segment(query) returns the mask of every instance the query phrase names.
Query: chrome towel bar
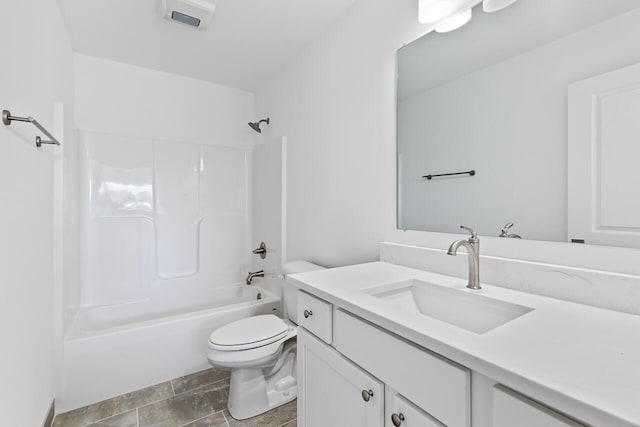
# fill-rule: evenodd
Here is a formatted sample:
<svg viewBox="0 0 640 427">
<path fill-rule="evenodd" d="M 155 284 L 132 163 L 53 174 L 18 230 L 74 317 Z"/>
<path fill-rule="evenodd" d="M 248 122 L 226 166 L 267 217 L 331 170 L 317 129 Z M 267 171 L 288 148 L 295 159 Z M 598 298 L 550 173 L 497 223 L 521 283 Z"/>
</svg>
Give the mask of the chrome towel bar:
<svg viewBox="0 0 640 427">
<path fill-rule="evenodd" d="M 5 125 L 9 126 L 13 121 L 25 122 L 33 124 L 37 128 L 51 140 L 42 140 L 40 136 L 37 136 L 35 139 L 36 146 L 39 147 L 43 144 L 61 145 L 59 141 L 40 124 L 37 120 L 32 117 L 22 117 L 12 116 L 9 110 L 2 110 L 2 121 Z"/>
</svg>

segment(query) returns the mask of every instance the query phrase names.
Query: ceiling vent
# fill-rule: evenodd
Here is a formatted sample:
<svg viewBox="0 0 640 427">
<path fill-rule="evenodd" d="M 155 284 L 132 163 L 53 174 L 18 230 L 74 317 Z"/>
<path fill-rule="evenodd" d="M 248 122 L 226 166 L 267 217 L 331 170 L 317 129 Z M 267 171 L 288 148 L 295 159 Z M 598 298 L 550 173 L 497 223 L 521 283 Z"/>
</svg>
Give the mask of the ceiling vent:
<svg viewBox="0 0 640 427">
<path fill-rule="evenodd" d="M 166 19 L 175 21 L 195 27 L 202 30 L 206 29 L 211 22 L 216 8 L 215 4 L 207 0 L 159 0 L 160 14 Z"/>
</svg>

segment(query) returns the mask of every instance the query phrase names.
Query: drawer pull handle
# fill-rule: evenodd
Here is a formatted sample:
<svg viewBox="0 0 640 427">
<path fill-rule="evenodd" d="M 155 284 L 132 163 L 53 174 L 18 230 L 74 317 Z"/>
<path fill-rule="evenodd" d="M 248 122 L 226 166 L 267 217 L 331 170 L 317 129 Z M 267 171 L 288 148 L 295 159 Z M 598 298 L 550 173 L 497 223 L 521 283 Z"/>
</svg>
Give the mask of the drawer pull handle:
<svg viewBox="0 0 640 427">
<path fill-rule="evenodd" d="M 372 396 L 373 398 L 374 394 L 372 390 L 362 390 L 361 395 L 362 393 L 362 397 L 365 402 L 369 402 Z"/>
<path fill-rule="evenodd" d="M 395 414 L 392 414 L 391 419 L 394 426 L 397 427 L 401 426 L 403 420 L 404 421 L 405 420 L 405 416 L 401 413 L 397 414 L 393 413 Z"/>
<path fill-rule="evenodd" d="M 313 315 L 313 312 L 310 310 L 305 310 L 304 313 L 304 317 L 307 318 L 308 318 Z"/>
</svg>

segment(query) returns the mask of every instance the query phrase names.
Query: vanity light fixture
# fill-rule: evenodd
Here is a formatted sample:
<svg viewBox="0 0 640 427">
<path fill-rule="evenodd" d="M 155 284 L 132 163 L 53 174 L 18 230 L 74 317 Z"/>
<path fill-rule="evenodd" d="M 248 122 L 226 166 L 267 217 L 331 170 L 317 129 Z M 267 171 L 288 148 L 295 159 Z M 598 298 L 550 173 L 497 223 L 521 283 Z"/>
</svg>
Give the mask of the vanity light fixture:
<svg viewBox="0 0 640 427">
<path fill-rule="evenodd" d="M 471 8 L 459 14 L 453 16 L 447 19 L 434 30 L 439 33 L 444 33 L 452 31 L 457 29 L 468 23 L 472 17 L 472 10 Z"/>
<path fill-rule="evenodd" d="M 418 0 L 418 9 L 419 7 L 418 20 L 421 23 L 433 23 L 441 20 L 449 16 L 454 9 L 455 3 L 453 0 Z"/>
<path fill-rule="evenodd" d="M 496 12 L 505 8 L 511 5 L 518 0 L 483 0 L 483 8 L 484 12 L 491 13 Z"/>
</svg>

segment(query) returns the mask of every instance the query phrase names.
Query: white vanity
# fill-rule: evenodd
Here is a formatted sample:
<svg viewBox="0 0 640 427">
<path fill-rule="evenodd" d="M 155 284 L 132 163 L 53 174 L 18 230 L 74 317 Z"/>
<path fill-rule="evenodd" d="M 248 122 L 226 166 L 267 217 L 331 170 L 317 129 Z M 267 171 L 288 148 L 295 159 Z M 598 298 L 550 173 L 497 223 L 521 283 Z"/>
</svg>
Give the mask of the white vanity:
<svg viewBox="0 0 640 427">
<path fill-rule="evenodd" d="M 464 280 L 384 262 L 377 262 L 291 276 L 287 279 L 299 287 L 298 314 L 300 328 L 298 342 L 298 424 L 303 427 L 368 427 L 413 426 L 485 427 L 640 426 L 640 317 L 487 285 L 480 291 L 468 290 Z"/>
<path fill-rule="evenodd" d="M 380 248 L 382 261 L 288 277 L 298 288 L 298 338 L 299 424 L 303 427 L 360 427 L 420 426 L 481 427 L 640 426 L 640 203 L 637 170 L 640 99 L 640 52 L 630 40 L 638 39 L 640 12 L 637 1 L 530 0 L 516 2 L 502 13 L 483 13 L 478 0 L 468 1 L 466 7 L 477 5 L 471 23 L 452 34 L 430 33 L 402 47 L 397 54 L 397 223 L 391 240 Z M 458 275 L 465 270 L 460 258 L 453 259 L 459 246 L 466 246 L 469 281 L 435 273 Z M 475 228 L 469 241 L 455 241 L 461 223 Z M 479 256 L 479 234 L 483 242 L 486 257 Z M 480 290 L 478 263 L 484 280 Z M 412 248 L 414 238 L 425 245 Z M 429 233 L 401 237 L 414 231 Z"/>
</svg>

